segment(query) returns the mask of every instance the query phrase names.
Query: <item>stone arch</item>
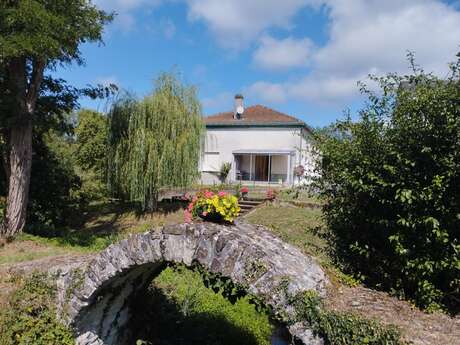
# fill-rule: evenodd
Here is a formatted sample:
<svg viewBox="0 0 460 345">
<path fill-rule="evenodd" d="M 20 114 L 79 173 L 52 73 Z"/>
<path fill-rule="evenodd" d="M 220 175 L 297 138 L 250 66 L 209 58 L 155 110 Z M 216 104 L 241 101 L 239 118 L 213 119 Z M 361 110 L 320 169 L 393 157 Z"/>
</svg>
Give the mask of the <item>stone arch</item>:
<svg viewBox="0 0 460 345">
<path fill-rule="evenodd" d="M 151 280 L 162 270 L 166 263 L 183 263 L 188 266 L 195 262 L 210 271 L 230 278 L 233 282 L 247 287 L 247 292 L 259 297 L 276 312 L 282 312 L 289 315 L 294 311 L 286 305 L 285 297 L 279 288 L 282 282 L 289 282 L 288 288 L 291 293 L 312 289 L 324 296 L 326 291 L 327 276 L 313 258 L 304 255 L 296 248 L 283 242 L 261 226 L 257 226 L 241 223 L 231 226 L 208 223 L 196 223 L 168 226 L 156 231 L 133 235 L 83 262 L 79 262 L 61 271 L 58 281 L 58 308 L 62 317 L 75 331 L 78 345 L 125 344 L 127 335 L 125 327 L 130 317 L 130 308 L 129 301 L 134 294 L 147 287 Z M 304 324 L 295 324 L 288 327 L 291 334 L 304 343 L 310 345 L 322 342 L 315 338 Z"/>
</svg>

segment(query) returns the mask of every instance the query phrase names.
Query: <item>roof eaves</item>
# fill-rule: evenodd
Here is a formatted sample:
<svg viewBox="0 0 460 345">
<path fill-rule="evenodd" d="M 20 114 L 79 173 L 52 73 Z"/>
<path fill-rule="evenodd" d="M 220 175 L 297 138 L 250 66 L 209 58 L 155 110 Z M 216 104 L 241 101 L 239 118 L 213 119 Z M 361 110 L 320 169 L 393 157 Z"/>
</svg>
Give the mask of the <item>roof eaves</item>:
<svg viewBox="0 0 460 345">
<path fill-rule="evenodd" d="M 301 122 L 297 122 L 291 121 L 293 122 L 240 122 L 242 123 L 234 122 L 210 122 L 206 123 L 206 128 L 215 127 L 291 127 L 298 128 L 305 127 L 309 129 L 305 123 Z"/>
</svg>

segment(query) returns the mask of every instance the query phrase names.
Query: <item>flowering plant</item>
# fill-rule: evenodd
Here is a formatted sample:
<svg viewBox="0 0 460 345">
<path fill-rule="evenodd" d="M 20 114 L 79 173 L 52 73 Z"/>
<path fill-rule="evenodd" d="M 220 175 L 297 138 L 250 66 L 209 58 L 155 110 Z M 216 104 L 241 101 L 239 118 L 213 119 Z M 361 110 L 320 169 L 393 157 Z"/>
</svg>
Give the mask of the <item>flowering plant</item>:
<svg viewBox="0 0 460 345">
<path fill-rule="evenodd" d="M 248 193 L 249 191 L 248 187 L 242 187 L 241 190 L 241 192 L 243 195 Z"/>
<path fill-rule="evenodd" d="M 207 190 L 197 193 L 192 199 L 185 213 L 185 221 L 190 223 L 193 218 L 200 217 L 206 220 L 221 222 L 223 221 L 232 223 L 235 217 L 237 217 L 240 211 L 240 208 L 238 204 L 238 199 L 234 196 L 225 192 L 221 191 L 217 193 Z"/>
<path fill-rule="evenodd" d="M 294 168 L 294 175 L 297 177 L 302 177 L 305 173 L 305 169 L 303 165 L 299 165 Z"/>
<path fill-rule="evenodd" d="M 269 200 L 274 200 L 276 197 L 276 192 L 274 190 L 270 189 L 268 189 L 266 193 L 266 198 Z"/>
</svg>

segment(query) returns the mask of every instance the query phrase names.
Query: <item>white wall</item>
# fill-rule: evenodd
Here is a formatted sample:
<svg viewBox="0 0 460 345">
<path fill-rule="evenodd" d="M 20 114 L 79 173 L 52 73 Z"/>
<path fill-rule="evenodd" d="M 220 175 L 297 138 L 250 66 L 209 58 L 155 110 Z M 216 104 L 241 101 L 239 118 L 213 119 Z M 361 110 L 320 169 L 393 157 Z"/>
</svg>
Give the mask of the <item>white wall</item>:
<svg viewBox="0 0 460 345">
<path fill-rule="evenodd" d="M 290 150 L 295 152 L 291 159 L 291 165 L 289 173 L 292 174 L 294 167 L 300 164 L 305 166 L 308 171 L 313 162 L 308 149 L 311 145 L 300 136 L 300 129 L 286 128 L 218 128 L 207 130 L 205 149 L 203 153 L 201 170 L 207 172 L 219 170 L 223 162 L 232 162 L 232 170 L 229 175 L 230 179 L 234 180 L 235 172 L 235 165 L 233 151 L 240 150 Z M 278 173 L 278 167 L 280 163 L 276 157 L 272 167 L 274 167 Z M 212 181 L 207 180 L 202 183 L 209 183 Z M 279 173 L 283 173 L 286 169 L 282 169 Z"/>
</svg>

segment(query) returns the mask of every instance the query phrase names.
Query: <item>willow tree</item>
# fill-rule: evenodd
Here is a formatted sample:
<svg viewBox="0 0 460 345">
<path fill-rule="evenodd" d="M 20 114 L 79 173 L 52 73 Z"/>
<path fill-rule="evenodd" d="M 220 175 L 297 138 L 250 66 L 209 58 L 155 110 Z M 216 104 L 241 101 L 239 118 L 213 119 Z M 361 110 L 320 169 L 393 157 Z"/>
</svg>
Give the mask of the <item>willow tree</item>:
<svg viewBox="0 0 460 345">
<path fill-rule="evenodd" d="M 155 81 L 155 88 L 152 94 L 139 101 L 127 96 L 115 102 L 109 114 L 110 125 L 109 142 L 110 147 L 108 177 L 112 194 L 125 200 L 140 202 L 143 208 L 151 210 L 155 207 L 161 191 L 173 188 L 185 188 L 195 181 L 198 176 L 198 168 L 201 140 L 204 129 L 201 113 L 201 106 L 198 100 L 195 88 L 182 84 L 175 74 L 164 73 Z"/>
</svg>

